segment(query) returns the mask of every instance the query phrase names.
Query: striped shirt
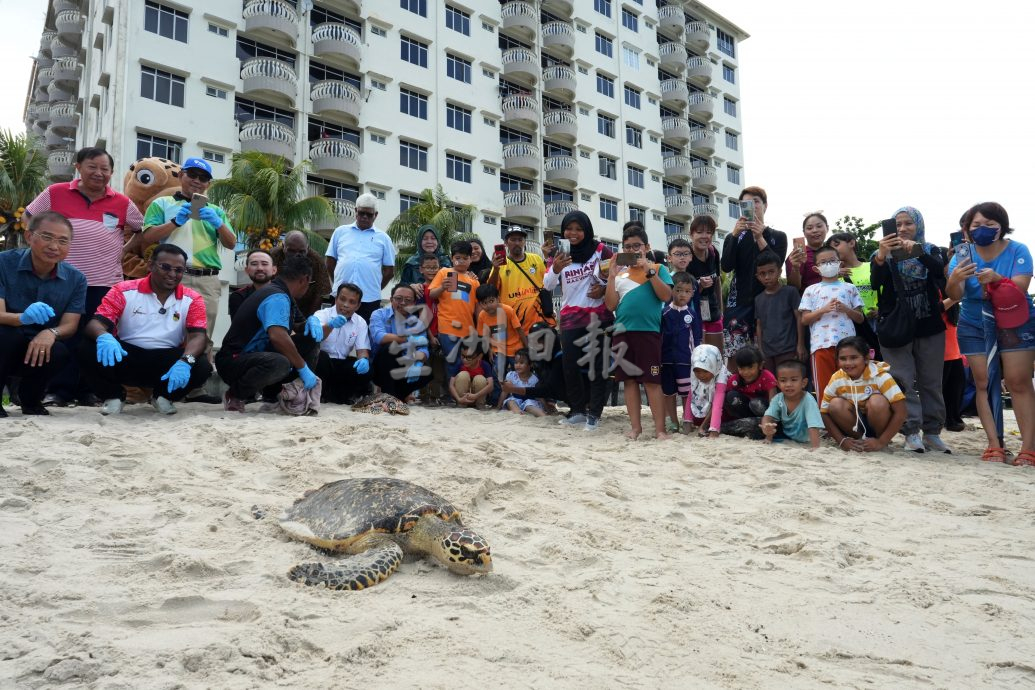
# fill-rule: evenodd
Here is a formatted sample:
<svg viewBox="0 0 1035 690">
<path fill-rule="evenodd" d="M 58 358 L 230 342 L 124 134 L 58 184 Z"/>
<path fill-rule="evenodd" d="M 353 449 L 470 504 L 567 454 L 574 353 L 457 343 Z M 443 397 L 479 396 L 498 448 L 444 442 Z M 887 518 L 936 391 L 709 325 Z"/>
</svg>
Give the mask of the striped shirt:
<svg viewBox="0 0 1035 690">
<path fill-rule="evenodd" d="M 844 398 L 853 402 L 856 406 L 875 394 L 882 394 L 890 403 L 905 400 L 905 396 L 890 373 L 890 367 L 887 363 L 870 361 L 860 379 L 852 380 L 841 368 L 832 376 L 823 393 L 821 407 L 821 413 L 827 413 L 831 401 L 835 398 Z"/>
<path fill-rule="evenodd" d="M 126 229 L 139 232 L 143 223 L 143 216 L 137 207 L 124 195 L 113 190 L 110 186 L 106 187 L 104 196 L 92 202 L 78 189 L 80 180 L 52 184 L 26 207 L 26 214 L 35 215 L 51 209 L 67 217 L 72 223 L 74 235 L 66 261 L 85 275 L 89 286 L 112 286 L 123 279 L 121 262 Z"/>
</svg>

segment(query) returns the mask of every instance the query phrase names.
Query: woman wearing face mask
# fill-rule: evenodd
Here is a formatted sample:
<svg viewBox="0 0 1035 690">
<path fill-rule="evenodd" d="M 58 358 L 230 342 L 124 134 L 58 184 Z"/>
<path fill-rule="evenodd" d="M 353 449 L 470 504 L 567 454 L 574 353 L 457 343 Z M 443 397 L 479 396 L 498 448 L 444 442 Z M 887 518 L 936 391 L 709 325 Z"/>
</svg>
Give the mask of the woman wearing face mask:
<svg viewBox="0 0 1035 690">
<path fill-rule="evenodd" d="M 967 356 L 977 390 L 976 407 L 989 444 L 981 460 L 1004 463 L 1006 457 L 1000 425 L 995 416 L 997 406 L 1001 415 L 1000 370 L 1010 393 L 1023 447 L 1012 464 L 1035 466 L 1035 391 L 1032 384 L 1033 365 L 1035 361 L 1035 308 L 1027 294 L 1032 278 L 1032 255 L 1026 245 L 1006 238 L 1011 231 L 1008 214 L 1000 204 L 986 201 L 973 207 L 964 215 L 962 226 L 970 257 L 957 253 L 950 262 L 947 297 L 962 300 L 957 335 L 961 353 Z"/>
<path fill-rule="evenodd" d="M 908 415 L 901 432 L 905 437 L 905 449 L 919 453 L 929 451 L 948 453 L 952 452 L 939 437 L 945 423 L 945 406 L 942 394 L 942 374 L 945 345 L 945 327 L 941 294 L 944 288 L 944 267 L 934 246 L 924 241 L 924 220 L 919 211 L 911 207 L 903 207 L 894 214 L 897 232 L 882 239 L 876 252 L 871 259 L 871 285 L 877 292 L 878 317 L 891 313 L 900 300 L 905 300 L 914 318 L 912 342 L 899 347 L 890 347 L 882 340 L 882 355 L 906 397 Z M 908 258 L 894 259 L 893 253 Z"/>
<path fill-rule="evenodd" d="M 820 276 L 816 269 L 815 252 L 824 245 L 829 231 L 827 220 L 821 212 L 815 212 L 806 216 L 803 222 L 804 247 L 795 247 L 788 256 L 786 263 L 787 284 L 798 289 L 801 294 L 807 287 L 820 281 Z"/>
</svg>

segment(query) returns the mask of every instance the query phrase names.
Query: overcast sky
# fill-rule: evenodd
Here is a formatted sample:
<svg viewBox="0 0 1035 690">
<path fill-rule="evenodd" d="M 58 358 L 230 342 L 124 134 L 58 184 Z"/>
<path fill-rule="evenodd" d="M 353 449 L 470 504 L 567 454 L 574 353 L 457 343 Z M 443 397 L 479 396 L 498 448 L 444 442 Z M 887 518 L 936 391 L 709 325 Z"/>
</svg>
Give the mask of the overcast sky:
<svg viewBox="0 0 1035 690">
<path fill-rule="evenodd" d="M 1013 0 L 985 0 L 965 3 L 928 0 L 872 0 L 866 4 L 824 0 L 712 0 L 709 4 L 752 36 L 738 47 L 746 183 L 765 187 L 769 196 L 768 224 L 792 234 L 800 233 L 804 213 L 822 208 L 830 221 L 847 214 L 861 216 L 868 224 L 890 216 L 899 206 L 914 205 L 924 214 L 930 238 L 944 243 L 964 210 L 977 201 L 997 200 L 1007 208 L 1019 239 L 1035 244 L 1035 46 L 1035 3 Z M 9 29 L 0 47 L 0 84 L 6 97 L 0 100 L 0 127 L 20 130 L 31 57 L 36 54 L 46 5 L 45 0 L 0 0 L 0 17 Z"/>
</svg>

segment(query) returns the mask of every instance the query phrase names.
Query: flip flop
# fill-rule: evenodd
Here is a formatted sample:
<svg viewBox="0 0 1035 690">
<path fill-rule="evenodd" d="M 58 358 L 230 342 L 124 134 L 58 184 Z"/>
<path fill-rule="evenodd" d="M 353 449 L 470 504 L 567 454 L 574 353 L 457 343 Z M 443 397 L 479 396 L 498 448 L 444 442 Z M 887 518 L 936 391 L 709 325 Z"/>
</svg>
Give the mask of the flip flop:
<svg viewBox="0 0 1035 690">
<path fill-rule="evenodd" d="M 1006 453 L 1004 449 L 1000 447 L 987 447 L 981 457 L 982 461 L 987 462 L 1002 463 L 1006 461 Z"/>
<path fill-rule="evenodd" d="M 1035 466 L 1035 452 L 1031 451 L 1021 451 L 1014 459 L 1012 463 L 1015 466 Z"/>
</svg>

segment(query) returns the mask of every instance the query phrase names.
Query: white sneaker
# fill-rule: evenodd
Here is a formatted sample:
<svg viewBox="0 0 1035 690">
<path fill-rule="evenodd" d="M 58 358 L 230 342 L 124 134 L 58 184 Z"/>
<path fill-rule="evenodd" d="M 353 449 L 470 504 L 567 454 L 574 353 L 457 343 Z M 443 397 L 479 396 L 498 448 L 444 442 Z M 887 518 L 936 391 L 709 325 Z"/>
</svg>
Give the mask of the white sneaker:
<svg viewBox="0 0 1035 690">
<path fill-rule="evenodd" d="M 116 398 L 105 400 L 100 410 L 101 415 L 116 415 L 121 413 L 124 405 L 123 401 Z"/>
<path fill-rule="evenodd" d="M 562 418 L 558 422 L 559 425 L 574 426 L 584 425 L 587 421 L 586 415 L 582 413 L 576 413 L 574 414 L 570 414 Z"/>
<path fill-rule="evenodd" d="M 920 453 L 925 453 L 925 447 L 920 435 L 921 434 L 916 433 L 905 435 L 905 439 L 904 450 Z"/>
<path fill-rule="evenodd" d="M 177 410 L 171 401 L 161 396 L 152 397 L 151 403 L 154 409 L 161 414 L 166 415 L 176 414 Z"/>
<path fill-rule="evenodd" d="M 590 432 L 595 431 L 599 428 L 600 420 L 596 417 L 592 415 L 587 415 L 585 424 L 584 429 Z"/>
<path fill-rule="evenodd" d="M 932 452 L 939 452 L 948 454 L 952 453 L 951 449 L 946 445 L 939 435 L 935 434 L 925 434 L 923 437 L 923 443 L 926 448 Z"/>
</svg>

